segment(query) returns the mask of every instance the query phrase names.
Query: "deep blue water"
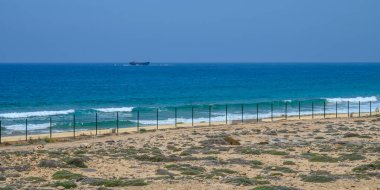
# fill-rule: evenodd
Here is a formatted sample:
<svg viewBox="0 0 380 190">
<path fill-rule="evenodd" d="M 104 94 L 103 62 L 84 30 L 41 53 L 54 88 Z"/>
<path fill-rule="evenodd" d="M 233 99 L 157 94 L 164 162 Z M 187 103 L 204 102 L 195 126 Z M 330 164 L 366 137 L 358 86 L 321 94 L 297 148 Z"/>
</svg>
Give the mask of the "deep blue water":
<svg viewBox="0 0 380 190">
<path fill-rule="evenodd" d="M 55 125 L 60 126 L 59 122 L 70 124 L 69 118 L 74 112 L 77 116 L 77 122 L 85 126 L 91 126 L 94 119 L 94 114 L 97 110 L 101 119 L 111 122 L 115 117 L 116 111 L 120 111 L 126 126 L 132 126 L 136 119 L 136 112 L 140 109 L 143 124 L 155 123 L 156 108 L 159 108 L 160 118 L 161 123 L 170 123 L 174 117 L 173 113 L 174 107 L 178 107 L 178 121 L 188 122 L 190 111 L 192 105 L 196 106 L 196 112 L 195 117 L 206 118 L 208 114 L 208 105 L 213 105 L 213 111 L 212 116 L 217 120 L 223 118 L 225 104 L 230 104 L 231 117 L 238 117 L 240 109 L 240 104 L 246 104 L 244 109 L 248 118 L 255 115 L 255 103 L 262 103 L 263 114 L 268 113 L 268 106 L 270 102 L 275 101 L 275 112 L 279 114 L 283 113 L 283 104 L 287 101 L 290 105 L 289 112 L 293 112 L 298 106 L 298 101 L 302 101 L 305 113 L 310 110 L 311 101 L 315 102 L 318 111 L 325 100 L 331 108 L 337 100 L 342 113 L 346 107 L 344 102 L 350 98 L 353 112 L 356 108 L 355 103 L 362 102 L 364 111 L 369 101 L 373 101 L 375 109 L 380 90 L 380 64 L 283 64 L 166 64 L 162 63 L 149 66 L 125 66 L 118 64 L 0 64 L 0 117 L 3 121 L 3 127 L 10 131 L 22 128 L 22 123 L 25 117 L 29 117 L 31 121 L 31 130 L 35 119 L 35 129 L 46 129 L 46 117 L 57 114 Z"/>
</svg>

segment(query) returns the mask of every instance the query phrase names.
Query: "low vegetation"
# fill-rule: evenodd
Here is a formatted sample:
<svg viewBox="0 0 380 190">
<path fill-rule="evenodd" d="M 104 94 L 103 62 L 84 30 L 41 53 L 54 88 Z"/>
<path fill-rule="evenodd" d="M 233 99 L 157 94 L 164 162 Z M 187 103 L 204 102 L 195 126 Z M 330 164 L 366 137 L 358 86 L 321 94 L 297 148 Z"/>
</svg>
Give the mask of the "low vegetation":
<svg viewBox="0 0 380 190">
<path fill-rule="evenodd" d="M 52 176 L 52 178 L 57 180 L 62 179 L 79 179 L 84 177 L 80 174 L 73 173 L 67 170 L 62 170 L 55 172 Z"/>
</svg>

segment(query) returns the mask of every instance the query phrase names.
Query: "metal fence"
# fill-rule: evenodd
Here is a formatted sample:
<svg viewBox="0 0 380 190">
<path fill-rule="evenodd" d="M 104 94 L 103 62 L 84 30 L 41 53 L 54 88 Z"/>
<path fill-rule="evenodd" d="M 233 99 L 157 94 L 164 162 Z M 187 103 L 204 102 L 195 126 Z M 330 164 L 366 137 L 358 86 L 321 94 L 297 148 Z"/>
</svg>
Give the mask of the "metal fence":
<svg viewBox="0 0 380 190">
<path fill-rule="evenodd" d="M 120 128 L 136 128 L 136 132 L 140 132 L 142 127 L 150 126 L 160 130 L 160 126 L 166 126 L 170 125 L 174 127 L 183 126 L 210 126 L 213 124 L 225 124 L 248 123 L 264 121 L 287 120 L 290 118 L 295 119 L 303 119 L 306 115 L 308 119 L 323 118 L 352 117 L 373 116 L 372 106 L 372 102 L 343 102 L 339 103 L 306 101 L 299 102 L 279 102 L 248 104 L 193 106 L 182 108 L 175 107 L 172 109 L 163 111 L 158 108 L 148 111 L 143 108 L 135 109 L 131 112 L 123 112 L 109 113 L 95 112 L 92 118 L 87 115 L 78 115 L 74 113 L 68 116 L 61 116 L 39 117 L 16 119 L 4 119 L 0 120 L 0 144 L 4 141 L 4 137 L 17 136 L 24 135 L 27 142 L 31 135 L 44 134 L 48 138 L 54 138 L 54 134 L 72 132 L 72 138 L 76 138 L 78 131 L 94 131 L 95 133 L 90 135 L 98 136 L 100 132 L 106 129 L 111 129 L 113 133 L 119 134 Z M 13 134 L 4 134 L 5 129 L 4 125 L 10 121 L 17 130 L 12 130 Z M 38 123 L 43 123 L 44 130 L 28 129 L 31 122 Z M 161 114 L 165 111 L 164 118 Z M 37 123 L 33 126 L 39 126 Z"/>
</svg>

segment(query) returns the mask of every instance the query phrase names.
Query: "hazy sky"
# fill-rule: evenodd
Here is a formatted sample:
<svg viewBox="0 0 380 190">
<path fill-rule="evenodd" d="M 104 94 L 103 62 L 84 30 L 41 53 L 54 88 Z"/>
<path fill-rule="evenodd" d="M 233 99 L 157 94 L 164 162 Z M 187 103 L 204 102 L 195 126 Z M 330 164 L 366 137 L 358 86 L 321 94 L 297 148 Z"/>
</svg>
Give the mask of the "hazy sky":
<svg viewBox="0 0 380 190">
<path fill-rule="evenodd" d="M 346 62 L 380 62 L 380 0 L 0 0 L 0 62 L 127 62 L 134 59 L 143 61 L 147 60 L 155 62 L 291 62 Z"/>
</svg>

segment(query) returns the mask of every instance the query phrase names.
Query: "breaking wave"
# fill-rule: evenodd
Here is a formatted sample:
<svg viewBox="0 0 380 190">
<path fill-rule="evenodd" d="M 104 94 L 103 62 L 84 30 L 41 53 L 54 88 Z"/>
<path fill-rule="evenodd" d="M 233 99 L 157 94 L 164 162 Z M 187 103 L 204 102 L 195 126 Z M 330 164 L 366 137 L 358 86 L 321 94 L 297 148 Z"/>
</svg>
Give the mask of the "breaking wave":
<svg viewBox="0 0 380 190">
<path fill-rule="evenodd" d="M 71 109 L 70 110 L 52 111 L 45 111 L 27 112 L 20 112 L 6 113 L 0 114 L 0 118 L 8 118 L 13 119 L 20 118 L 33 117 L 46 116 L 59 115 L 63 115 L 70 114 L 75 112 L 75 110 Z"/>
<path fill-rule="evenodd" d="M 28 130 L 37 130 L 46 129 L 50 127 L 50 124 L 48 123 L 44 123 L 40 124 L 28 124 Z M 26 125 L 24 124 L 13 124 L 15 125 L 11 125 L 5 126 L 3 127 L 9 130 L 16 130 L 21 131 L 26 129 Z"/>
<path fill-rule="evenodd" d="M 102 112 L 109 112 L 107 113 L 112 112 L 130 112 L 135 108 L 133 107 L 121 107 L 119 108 L 98 108 L 94 109 L 94 110 Z"/>
<path fill-rule="evenodd" d="M 326 98 L 327 102 L 335 102 L 333 103 L 338 102 L 338 103 L 345 102 L 349 102 L 347 101 L 354 102 L 360 102 L 358 101 L 365 103 L 363 102 L 368 102 L 372 101 L 373 102 L 378 101 L 377 97 L 375 96 L 371 96 L 369 97 L 363 97 L 347 98 Z"/>
</svg>

